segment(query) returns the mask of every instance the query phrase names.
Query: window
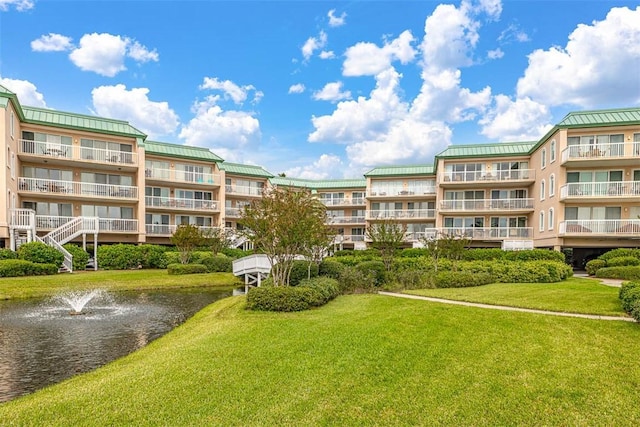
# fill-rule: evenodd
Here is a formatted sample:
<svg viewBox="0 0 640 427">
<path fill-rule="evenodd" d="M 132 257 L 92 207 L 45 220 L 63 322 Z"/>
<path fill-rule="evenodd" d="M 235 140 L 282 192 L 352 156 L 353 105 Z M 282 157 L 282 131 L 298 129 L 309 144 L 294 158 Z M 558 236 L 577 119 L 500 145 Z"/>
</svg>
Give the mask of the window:
<svg viewBox="0 0 640 427">
<path fill-rule="evenodd" d="M 15 115 L 13 111 L 11 111 L 10 116 L 10 135 L 12 139 L 14 138 L 15 130 Z"/>
<path fill-rule="evenodd" d="M 201 226 L 210 227 L 212 226 L 212 217 L 195 216 L 179 215 L 176 218 L 176 224 L 188 224 L 195 225 L 201 227 Z"/>
<path fill-rule="evenodd" d="M 484 176 L 485 164 L 481 163 L 464 163 L 460 164 L 451 164 L 445 165 L 445 181 L 461 181 L 465 182 L 470 181 L 475 181 L 480 179 Z"/>
<path fill-rule="evenodd" d="M 633 155 L 636 156 L 640 156 L 640 133 L 634 133 L 633 138 L 634 143 L 633 146 Z"/>
<path fill-rule="evenodd" d="M 163 161 L 145 160 L 145 177 L 149 178 L 170 179 L 169 162 Z"/>
<path fill-rule="evenodd" d="M 496 162 L 492 164 L 493 174 L 487 171 L 485 178 L 490 179 L 509 180 L 524 179 L 528 179 L 529 175 L 529 164 L 525 161 L 514 161 L 512 162 Z"/>
<path fill-rule="evenodd" d="M 567 142 L 570 149 L 570 155 L 577 157 L 591 157 L 614 156 L 620 156 L 624 154 L 624 134 L 613 134 L 611 135 L 596 135 L 574 136 L 567 138 Z"/>
<path fill-rule="evenodd" d="M 133 163 L 132 152 L 133 147 L 129 144 L 123 144 L 115 142 L 87 139 L 82 138 L 81 141 L 81 158 L 89 160 L 97 160 L 105 162 L 124 163 Z"/>
<path fill-rule="evenodd" d="M 552 173 L 549 179 L 549 197 L 553 197 L 555 194 L 555 175 L 553 174 Z"/>
<path fill-rule="evenodd" d="M 548 214 L 548 228 L 549 230 L 553 230 L 554 228 L 554 209 L 552 208 L 550 208 Z"/>
<path fill-rule="evenodd" d="M 546 166 L 546 148 L 543 148 L 541 152 L 541 167 L 543 170 Z"/>
<path fill-rule="evenodd" d="M 544 231 L 545 223 L 545 216 L 544 211 L 540 211 L 539 216 L 539 231 L 542 232 Z"/>
<path fill-rule="evenodd" d="M 551 163 L 555 162 L 556 158 L 556 141 L 557 140 L 553 139 L 550 144 L 550 163 Z"/>
<path fill-rule="evenodd" d="M 40 202 L 24 201 L 22 204 L 23 208 L 35 210 L 36 215 L 51 216 L 57 217 L 59 216 L 72 217 L 72 203 L 54 203 Z"/>
<path fill-rule="evenodd" d="M 544 178 L 540 183 L 540 200 L 544 200 L 545 199 L 546 185 Z"/>
</svg>

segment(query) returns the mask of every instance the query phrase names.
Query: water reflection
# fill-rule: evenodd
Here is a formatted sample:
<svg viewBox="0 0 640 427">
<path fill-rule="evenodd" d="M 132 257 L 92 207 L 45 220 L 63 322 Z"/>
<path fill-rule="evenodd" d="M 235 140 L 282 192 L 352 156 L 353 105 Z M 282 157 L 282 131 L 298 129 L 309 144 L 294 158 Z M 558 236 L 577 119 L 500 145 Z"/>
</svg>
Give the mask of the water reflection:
<svg viewBox="0 0 640 427">
<path fill-rule="evenodd" d="M 69 309 L 53 299 L 16 301 L 0 301 L 0 402 L 7 401 L 65 379 L 77 374 L 87 372 L 139 349 L 177 326 L 201 309 L 212 302 L 230 295 L 232 290 L 198 290 L 136 292 L 116 293 L 87 304 L 85 315 L 69 316 Z"/>
</svg>

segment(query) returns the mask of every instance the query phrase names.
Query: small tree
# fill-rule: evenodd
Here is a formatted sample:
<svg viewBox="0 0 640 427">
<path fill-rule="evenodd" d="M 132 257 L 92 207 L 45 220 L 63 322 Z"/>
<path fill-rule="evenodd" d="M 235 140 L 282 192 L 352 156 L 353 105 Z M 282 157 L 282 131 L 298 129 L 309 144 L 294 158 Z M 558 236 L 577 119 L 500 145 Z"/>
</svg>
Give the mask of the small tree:
<svg viewBox="0 0 640 427">
<path fill-rule="evenodd" d="M 378 250 L 387 271 L 391 270 L 394 255 L 397 249 L 401 247 L 405 239 L 406 231 L 406 227 L 393 220 L 388 219 L 371 225 L 366 231 L 366 236 L 371 242 L 372 247 Z"/>
<path fill-rule="evenodd" d="M 201 231 L 202 239 L 202 245 L 208 248 L 212 251 L 213 255 L 216 255 L 224 249 L 229 248 L 231 239 L 228 231 L 222 227 L 215 227 L 213 228 L 205 229 Z"/>
<path fill-rule="evenodd" d="M 471 242 L 471 240 L 462 233 L 443 233 L 441 232 L 430 238 L 425 237 L 421 240 L 434 262 L 434 268 L 437 273 L 438 261 L 441 258 L 445 258 L 452 261 L 453 270 L 457 270 L 457 262 L 461 260 L 465 249 L 467 249 Z"/>
<path fill-rule="evenodd" d="M 182 224 L 177 227 L 176 230 L 171 237 L 171 243 L 175 245 L 179 252 L 180 256 L 180 260 L 182 264 L 186 264 L 189 262 L 191 255 L 195 248 L 201 245 L 203 241 L 202 234 L 197 226 L 189 224 Z"/>
<path fill-rule="evenodd" d="M 318 246 L 325 236 L 331 235 L 325 223 L 326 214 L 324 205 L 307 191 L 298 191 L 288 188 L 280 188 L 276 187 L 265 190 L 262 198 L 245 207 L 239 222 L 243 227 L 242 233 L 253 242 L 257 251 L 267 255 L 271 264 L 271 272 L 275 286 L 288 286 L 294 259 L 298 255 L 304 255 L 309 256 L 310 248 Z"/>
</svg>

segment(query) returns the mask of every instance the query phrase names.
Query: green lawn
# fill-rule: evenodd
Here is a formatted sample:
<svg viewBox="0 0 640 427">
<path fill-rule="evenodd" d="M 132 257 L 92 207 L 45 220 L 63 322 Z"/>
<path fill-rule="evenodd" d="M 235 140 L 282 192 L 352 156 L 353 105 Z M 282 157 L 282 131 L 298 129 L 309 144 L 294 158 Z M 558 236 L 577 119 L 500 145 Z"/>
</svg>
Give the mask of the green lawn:
<svg viewBox="0 0 640 427">
<path fill-rule="evenodd" d="M 70 274 L 60 274 L 48 276 L 36 276 L 13 278 L 0 278 L 0 299 L 25 298 L 46 296 L 67 290 L 92 289 L 99 288 L 109 290 L 126 290 L 147 289 L 178 288 L 212 286 L 236 286 L 240 283 L 237 278 L 230 273 L 219 273 L 184 275 L 168 275 L 166 270 L 151 270 L 105 271 L 101 270 L 96 272 L 77 272 Z"/>
<path fill-rule="evenodd" d="M 476 426 L 515 425 L 640 425 L 640 325 L 634 323 L 565 318 L 526 313 L 506 312 L 373 295 L 342 296 L 322 308 L 295 314 L 244 312 L 244 297 L 228 298 L 211 305 L 183 325 L 134 354 L 94 371 L 0 406 L 0 425 L 174 425 L 294 425 L 472 425 Z"/>
<path fill-rule="evenodd" d="M 580 278 L 571 278 L 563 282 L 544 284 L 509 284 L 501 283 L 469 288 L 426 289 L 405 291 L 405 293 L 471 302 L 510 306 L 554 311 L 615 316 L 626 316 L 622 309 L 618 296 L 619 288 L 602 285 L 599 280 Z"/>
</svg>

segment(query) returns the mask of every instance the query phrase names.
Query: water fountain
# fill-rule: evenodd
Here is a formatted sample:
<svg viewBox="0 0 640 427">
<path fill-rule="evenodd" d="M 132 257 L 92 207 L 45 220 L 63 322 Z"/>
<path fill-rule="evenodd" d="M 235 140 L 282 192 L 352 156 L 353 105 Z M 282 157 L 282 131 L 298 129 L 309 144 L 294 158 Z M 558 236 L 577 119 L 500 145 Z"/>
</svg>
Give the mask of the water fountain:
<svg viewBox="0 0 640 427">
<path fill-rule="evenodd" d="M 70 307 L 71 311 L 69 311 L 69 315 L 83 315 L 89 313 L 86 311 L 84 311 L 85 306 L 92 300 L 95 298 L 100 297 L 105 295 L 104 291 L 100 290 L 94 290 L 86 292 L 70 292 L 56 296 L 55 299 L 66 304 Z"/>
</svg>

